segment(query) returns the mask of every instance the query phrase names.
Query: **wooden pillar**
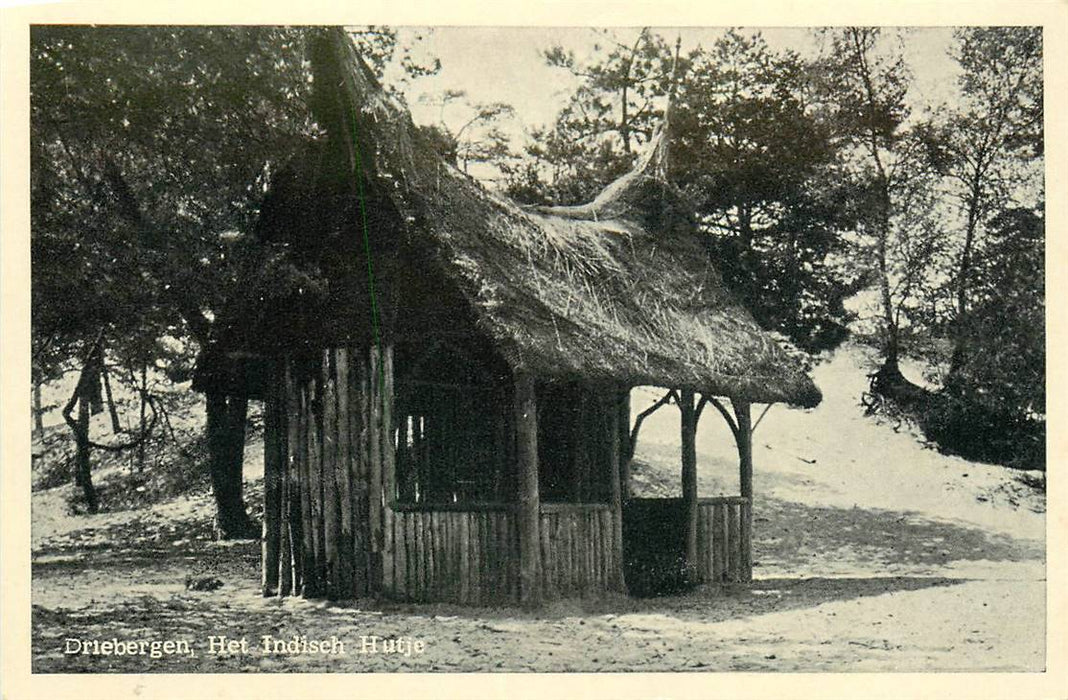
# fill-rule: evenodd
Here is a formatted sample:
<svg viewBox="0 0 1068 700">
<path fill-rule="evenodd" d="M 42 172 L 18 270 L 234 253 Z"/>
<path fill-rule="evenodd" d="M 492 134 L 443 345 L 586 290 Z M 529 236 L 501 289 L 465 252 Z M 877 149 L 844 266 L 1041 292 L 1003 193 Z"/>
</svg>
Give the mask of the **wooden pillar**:
<svg viewBox="0 0 1068 700">
<path fill-rule="evenodd" d="M 282 507 L 280 524 L 282 541 L 279 565 L 281 579 L 279 595 L 296 595 L 301 591 L 303 584 L 303 549 L 304 536 L 303 525 L 301 471 L 302 458 L 298 453 L 300 442 L 299 422 L 300 418 L 297 383 L 293 375 L 291 363 L 283 360 L 281 384 L 282 394 L 279 398 L 280 409 L 284 417 L 285 429 L 283 458 Z"/>
<path fill-rule="evenodd" d="M 392 538 L 386 536 L 385 529 L 393 529 L 394 517 L 392 507 L 396 497 L 396 446 L 394 432 L 394 405 L 395 395 L 394 372 L 394 349 L 392 343 L 387 342 L 383 347 L 381 359 L 382 367 L 380 371 L 382 385 L 379 397 L 381 403 L 379 432 L 377 436 L 381 443 L 379 452 L 381 461 L 380 474 L 381 483 L 380 488 L 381 508 L 383 516 L 383 530 L 379 536 L 378 546 L 380 553 L 372 558 L 369 584 L 372 592 L 377 593 L 383 588 L 386 567 L 393 564 L 386 560 L 392 555 L 387 549 L 393 547 Z"/>
<path fill-rule="evenodd" d="M 736 416 L 738 430 L 737 441 L 737 446 L 739 454 L 739 461 L 740 495 L 746 498 L 752 499 L 752 477 L 753 473 L 752 450 L 752 427 L 750 409 L 750 403 L 732 400 Z"/>
<path fill-rule="evenodd" d="M 696 458 L 696 436 L 697 416 L 694 391 L 682 390 L 680 394 L 681 430 L 682 496 L 684 515 L 685 547 L 685 556 L 687 575 L 691 581 L 696 579 L 697 563 L 697 520 L 698 512 Z"/>
<path fill-rule="evenodd" d="M 611 553 L 610 558 L 611 564 L 609 588 L 622 593 L 627 592 L 623 571 L 622 507 L 624 478 L 625 478 L 623 452 L 620 448 L 621 435 L 629 423 L 629 415 L 623 424 L 624 430 L 619 429 L 622 416 L 617 395 L 609 393 L 609 404 L 607 408 L 609 440 L 608 444 L 610 489 L 612 521 Z"/>
<path fill-rule="evenodd" d="M 520 602 L 525 605 L 536 605 L 540 600 L 540 540 L 539 529 L 540 505 L 538 484 L 537 405 L 533 378 L 524 373 L 516 376 L 514 404 L 518 482 L 518 507 L 516 514 L 518 523 L 520 578 Z"/>
<path fill-rule="evenodd" d="M 262 592 L 265 597 L 278 594 L 280 577 L 280 567 L 279 560 L 281 539 L 282 479 L 285 442 L 282 435 L 285 425 L 280 393 L 275 381 L 275 372 L 272 376 L 264 401 L 264 511 L 262 525 Z"/>
<path fill-rule="evenodd" d="M 740 568 L 742 580 L 748 582 L 752 577 L 752 547 L 751 543 L 753 490 L 752 423 L 749 402 L 731 400 L 734 406 L 738 428 L 737 443 L 739 455 L 739 471 L 740 493 L 748 501 L 740 507 L 740 539 L 741 557 Z"/>
<path fill-rule="evenodd" d="M 280 364 L 265 405 L 265 501 L 262 579 L 264 594 L 295 595 L 341 599 L 376 594 L 382 590 L 385 563 L 391 566 L 383 524 L 392 525 L 389 507 L 394 492 L 393 385 L 393 348 L 387 344 L 380 352 L 369 347 L 327 349 L 311 357 L 290 357 Z"/>
</svg>

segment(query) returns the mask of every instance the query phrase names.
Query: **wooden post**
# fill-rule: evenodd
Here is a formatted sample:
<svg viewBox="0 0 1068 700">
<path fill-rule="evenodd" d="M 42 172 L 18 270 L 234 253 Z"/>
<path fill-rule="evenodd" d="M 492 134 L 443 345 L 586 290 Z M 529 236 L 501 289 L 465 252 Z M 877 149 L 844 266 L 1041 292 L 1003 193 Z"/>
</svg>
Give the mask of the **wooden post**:
<svg viewBox="0 0 1068 700">
<path fill-rule="evenodd" d="M 264 596 L 273 596 L 278 593 L 280 576 L 279 557 L 281 534 L 280 530 L 282 501 L 282 483 L 283 461 L 286 457 L 282 452 L 284 444 L 281 434 L 284 426 L 280 394 L 276 386 L 276 372 L 271 372 L 272 384 L 264 401 L 264 511 L 262 525 L 262 592 Z"/>
<path fill-rule="evenodd" d="M 283 359 L 283 399 L 280 403 L 284 412 L 285 436 L 283 458 L 285 462 L 285 478 L 283 482 L 282 517 L 284 526 L 282 554 L 287 558 L 280 558 L 280 595 L 299 594 L 302 586 L 303 564 L 303 542 L 300 470 L 301 461 L 297 452 L 299 441 L 299 404 L 296 385 L 292 371 L 291 362 Z M 288 563 L 288 570 L 282 567 Z"/>
<path fill-rule="evenodd" d="M 750 403 L 732 400 L 738 426 L 737 443 L 739 458 L 740 495 L 746 498 L 752 499 L 752 474 L 753 470 L 752 455 L 752 428 L 750 410 Z"/>
<path fill-rule="evenodd" d="M 620 442 L 622 434 L 627 434 L 626 428 L 629 424 L 629 416 L 623 423 L 622 429 L 619 422 L 622 417 L 622 412 L 618 410 L 618 403 L 614 394 L 610 394 L 609 398 L 611 402 L 607 410 L 609 439 L 608 447 L 611 507 L 612 508 L 611 533 L 610 571 L 608 584 L 610 589 L 624 594 L 626 590 L 622 563 L 623 559 L 622 548 L 622 506 L 625 474 L 624 463 L 628 460 L 622 459 Z"/>
<path fill-rule="evenodd" d="M 684 515 L 685 543 L 685 557 L 688 580 L 696 580 L 697 548 L 697 514 L 698 510 L 696 460 L 696 437 L 697 415 L 694 400 L 695 396 L 693 391 L 684 390 L 680 391 L 681 432 L 682 492 Z"/>
<path fill-rule="evenodd" d="M 381 405 L 379 439 L 381 443 L 380 447 L 381 509 L 384 521 L 383 528 L 392 526 L 394 516 L 392 506 L 397 496 L 396 489 L 396 447 L 394 435 L 394 406 L 395 394 L 394 371 L 394 349 L 392 343 L 388 343 L 383 347 L 381 377 L 382 386 L 379 398 Z M 370 586 L 373 593 L 381 592 L 384 580 L 384 569 L 392 564 L 388 561 L 389 553 L 385 551 L 385 535 L 382 531 L 377 546 L 380 550 L 372 559 Z"/>
<path fill-rule="evenodd" d="M 537 423 L 537 404 L 533 378 L 524 373 L 516 376 L 514 405 L 516 440 L 516 452 L 518 472 L 518 507 L 517 511 L 520 576 L 520 603 L 530 606 L 535 605 L 540 601 L 539 501 Z"/>
<path fill-rule="evenodd" d="M 753 491 L 752 422 L 749 402 L 732 400 L 738 428 L 737 441 L 739 456 L 739 471 L 740 495 L 749 500 L 740 509 L 741 560 L 739 568 L 741 572 L 741 580 L 748 582 L 752 577 L 752 548 L 751 544 Z"/>
</svg>

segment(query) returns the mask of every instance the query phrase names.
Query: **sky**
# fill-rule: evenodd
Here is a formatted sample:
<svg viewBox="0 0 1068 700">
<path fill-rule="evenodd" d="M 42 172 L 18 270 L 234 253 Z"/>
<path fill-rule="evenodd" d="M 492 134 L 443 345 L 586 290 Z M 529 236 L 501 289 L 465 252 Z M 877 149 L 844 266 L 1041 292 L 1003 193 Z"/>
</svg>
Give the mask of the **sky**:
<svg viewBox="0 0 1068 700">
<path fill-rule="evenodd" d="M 466 91 L 471 102 L 505 102 L 514 106 L 516 117 L 503 128 L 521 142 L 523 133 L 533 127 L 551 122 L 578 83 L 566 70 L 547 66 L 541 52 L 556 43 L 574 52 L 579 60 L 590 54 L 593 45 L 599 38 L 593 29 L 586 27 L 436 27 L 432 29 L 400 29 L 400 41 L 406 41 L 415 30 L 422 34 L 427 53 L 440 59 L 442 70 L 436 75 L 414 80 L 405 91 L 415 121 L 421 124 L 436 123 L 440 116 L 440 107 L 419 103 L 422 94 L 437 95 L 448 89 Z M 917 114 L 925 107 L 953 99 L 956 91 L 956 65 L 947 53 L 952 44 L 952 29 L 944 27 L 911 28 L 902 33 L 900 47 L 914 74 L 914 81 L 908 98 Z M 805 56 L 816 55 L 816 40 L 808 29 L 765 27 L 759 29 L 773 50 L 793 50 Z M 683 54 L 699 45 L 710 46 L 726 28 L 653 28 L 670 42 L 677 36 L 681 38 Z M 451 106 L 445 113 L 445 120 L 451 127 L 467 118 L 462 106 Z M 640 28 L 613 29 L 620 42 L 632 43 Z M 748 34 L 758 28 L 741 28 Z"/>
</svg>

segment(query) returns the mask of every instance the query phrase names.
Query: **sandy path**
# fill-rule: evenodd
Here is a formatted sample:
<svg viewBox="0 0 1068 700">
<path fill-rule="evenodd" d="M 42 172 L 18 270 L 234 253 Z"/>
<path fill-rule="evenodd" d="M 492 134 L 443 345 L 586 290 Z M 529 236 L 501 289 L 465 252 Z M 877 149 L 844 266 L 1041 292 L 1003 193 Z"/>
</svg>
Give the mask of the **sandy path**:
<svg viewBox="0 0 1068 700">
<path fill-rule="evenodd" d="M 210 542 L 210 499 L 205 493 L 140 510 L 78 518 L 64 516 L 58 490 L 34 494 L 34 648 L 37 671 L 399 671 L 683 671 L 837 671 L 1040 670 L 1044 664 L 1045 575 L 1043 498 L 1022 488 L 1007 470 L 948 457 L 919 446 L 913 437 L 862 417 L 855 404 L 863 384 L 859 351 L 848 351 L 815 372 L 827 398 L 821 408 L 806 412 L 773 407 L 756 435 L 755 582 L 750 589 L 702 589 L 684 596 L 646 600 L 568 601 L 533 614 L 514 609 L 465 609 L 441 605 L 387 605 L 366 601 L 344 606 L 258 598 L 258 544 L 223 545 Z M 64 637 L 186 638 L 203 647 L 208 634 L 255 638 L 263 634 L 339 636 L 350 648 L 347 656 L 267 656 L 260 654 L 166 658 L 64 656 Z M 677 412 L 669 407 L 646 422 L 639 450 L 641 488 L 661 495 L 677 489 Z M 718 414 L 709 410 L 702 420 L 698 446 L 703 493 L 736 493 L 735 450 Z M 357 654 L 356 648 L 364 635 L 423 639 L 426 652 L 413 656 Z M 217 576 L 225 585 L 211 594 L 186 591 L 183 582 L 188 574 Z M 636 411 L 655 394 L 637 392 L 633 402 Z M 248 459 L 258 460 L 259 446 L 252 446 Z"/>
</svg>

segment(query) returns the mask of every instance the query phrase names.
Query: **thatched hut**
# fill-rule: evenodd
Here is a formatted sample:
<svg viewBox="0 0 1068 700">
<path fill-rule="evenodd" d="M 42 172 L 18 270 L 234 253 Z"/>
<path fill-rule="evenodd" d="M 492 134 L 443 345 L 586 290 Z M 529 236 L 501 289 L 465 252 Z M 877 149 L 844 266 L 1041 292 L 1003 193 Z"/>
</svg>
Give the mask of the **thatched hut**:
<svg viewBox="0 0 1068 700">
<path fill-rule="evenodd" d="M 242 389 L 266 400 L 266 471 L 263 566 L 265 593 L 338 598 L 367 595 L 473 603 L 523 601 L 625 590 L 625 529 L 641 537 L 641 522 L 669 510 L 689 541 L 693 581 L 749 580 L 751 467 L 743 456 L 741 495 L 697 500 L 695 467 L 684 470 L 684 500 L 661 507 L 627 499 L 630 388 L 651 385 L 730 398 L 746 432 L 751 402 L 815 405 L 820 394 L 807 376 L 729 295 L 699 242 L 686 209 L 662 176 L 663 140 L 659 136 L 639 166 L 586 206 L 532 210 L 495 196 L 442 160 L 422 141 L 406 110 L 381 90 L 343 32 L 326 32 L 312 43 L 316 117 L 329 137 L 280 178 L 262 211 L 259 238 L 265 252 L 256 274 L 264 277 L 283 256 L 329 281 L 271 298 L 269 289 L 239 313 L 223 345 L 230 357 L 254 357 L 266 371 L 241 376 Z"/>
</svg>

